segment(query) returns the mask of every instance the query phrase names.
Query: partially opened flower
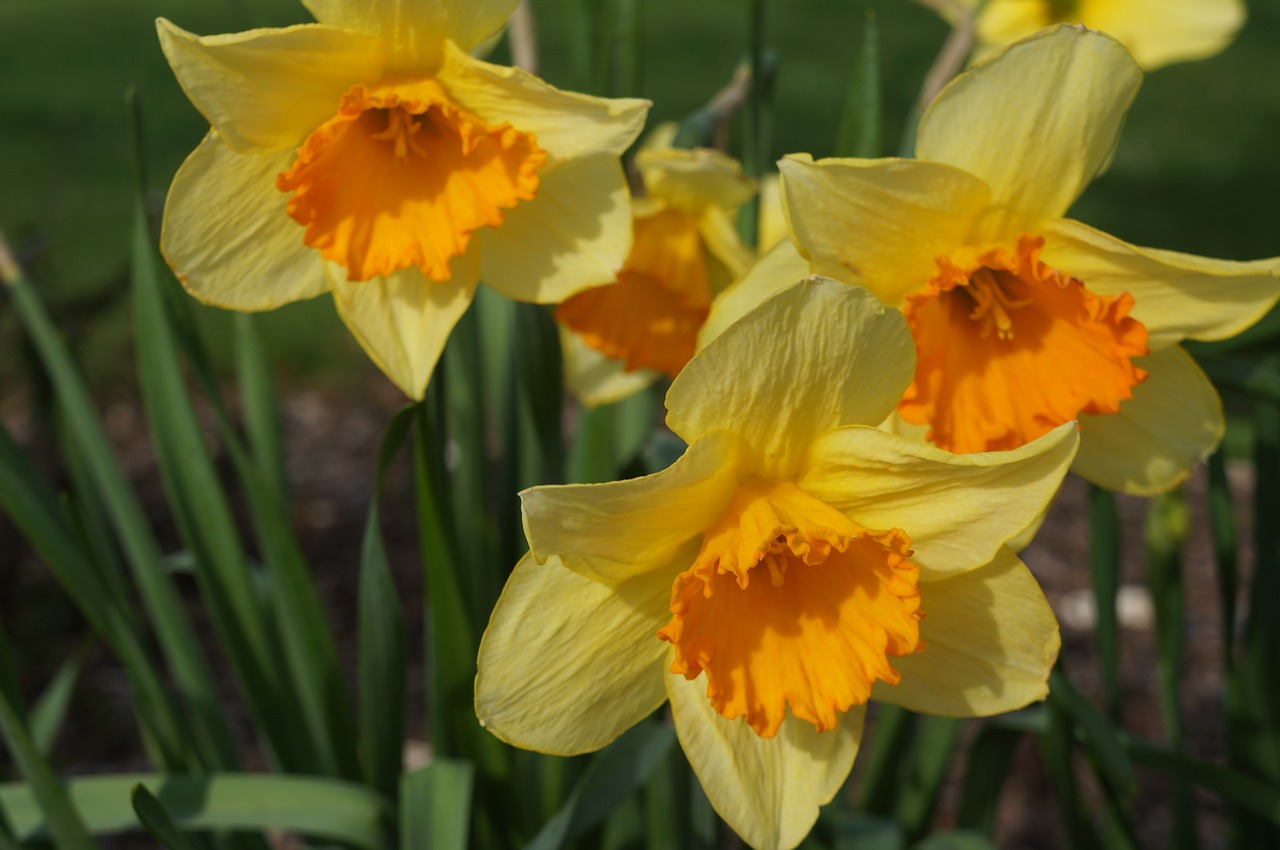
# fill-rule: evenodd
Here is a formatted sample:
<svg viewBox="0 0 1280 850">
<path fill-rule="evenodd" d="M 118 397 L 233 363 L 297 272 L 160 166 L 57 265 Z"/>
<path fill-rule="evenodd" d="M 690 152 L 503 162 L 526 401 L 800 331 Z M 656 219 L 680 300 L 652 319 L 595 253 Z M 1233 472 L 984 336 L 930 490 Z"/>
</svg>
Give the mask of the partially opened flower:
<svg viewBox="0 0 1280 850">
<path fill-rule="evenodd" d="M 1177 343 L 1183 339 L 1216 340 L 1235 335 L 1261 317 L 1280 298 L 1280 259 L 1235 263 L 1133 246 L 1062 216 L 1087 184 L 1107 164 L 1142 74 L 1122 46 L 1106 35 L 1063 25 L 1026 40 L 956 78 L 920 120 L 916 160 L 812 159 L 792 156 L 781 162 L 785 206 L 794 244 L 776 250 L 720 301 L 704 332 L 708 338 L 774 289 L 779 272 L 813 271 L 865 287 L 906 314 L 919 352 L 916 375 L 897 413 L 941 447 L 958 453 L 1013 448 L 1078 417 L 1082 440 L 1075 471 L 1106 488 L 1146 494 L 1171 488 L 1217 445 L 1224 429 L 1220 402 L 1212 385 Z"/>
<path fill-rule="evenodd" d="M 615 276 L 631 245 L 628 195 L 618 156 L 638 134 L 647 110 L 644 100 L 606 100 L 559 91 L 524 72 L 479 61 L 465 52 L 500 30 L 518 0 L 303 0 L 320 23 L 208 37 L 193 36 L 163 19 L 157 22 L 161 43 L 180 84 L 213 128 L 176 174 L 165 209 L 161 248 L 183 283 L 200 301 L 252 312 L 332 291 L 339 314 L 371 358 L 409 396 L 420 398 L 448 334 L 471 300 L 478 280 L 515 299 L 551 304 Z"/>
<path fill-rule="evenodd" d="M 1245 20 L 1244 0 L 1051 0 L 985 0 L 977 11 L 976 30 L 979 58 L 991 51 L 1057 23 L 1076 23 L 1110 34 L 1127 47 L 1141 67 L 1150 70 L 1169 63 L 1206 58 L 1220 52 L 1230 43 Z M 949 17 L 954 18 L 961 10 L 979 7 L 980 0 L 955 0 L 937 6 Z"/>
<path fill-rule="evenodd" d="M 748 843 L 763 849 L 798 845 L 849 772 L 859 745 L 868 698 L 949 716 L 992 715 L 1041 698 L 1060 643 L 1056 622 L 1033 577 L 1004 543 L 1032 522 L 1054 493 L 1074 454 L 1078 437 L 1070 424 L 1014 452 L 957 456 L 873 427 L 892 411 L 914 371 L 912 343 L 903 318 L 861 290 L 815 277 L 783 292 L 743 318 L 693 358 L 669 388 L 667 424 L 690 446 L 671 467 L 643 478 L 604 484 L 536 487 L 521 494 L 530 553 L 517 565 L 492 615 L 480 650 L 475 709 L 483 725 L 517 746 L 568 756 L 602 747 L 669 700 L 680 742 L 716 810 Z"/>
<path fill-rule="evenodd" d="M 635 155 L 645 194 L 634 202 L 634 239 L 631 253 L 615 282 L 578 293 L 560 304 L 555 318 L 569 330 L 566 361 L 570 388 L 588 405 L 614 401 L 654 381 L 661 373 L 673 378 L 695 352 L 697 334 L 708 313 L 713 296 L 746 271 L 753 255 L 737 236 L 733 219 L 739 207 L 755 193 L 755 182 L 744 176 L 737 161 L 713 149 L 648 148 Z"/>
</svg>

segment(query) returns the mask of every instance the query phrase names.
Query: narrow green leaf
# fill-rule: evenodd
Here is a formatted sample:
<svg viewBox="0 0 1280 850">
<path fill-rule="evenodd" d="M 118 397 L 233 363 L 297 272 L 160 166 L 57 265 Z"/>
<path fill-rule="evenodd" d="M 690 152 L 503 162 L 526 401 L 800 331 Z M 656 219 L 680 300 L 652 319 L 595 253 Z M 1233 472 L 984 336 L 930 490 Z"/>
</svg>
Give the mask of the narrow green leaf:
<svg viewBox="0 0 1280 850">
<path fill-rule="evenodd" d="M 1186 745 L 1185 730 L 1179 694 L 1184 654 L 1183 626 L 1184 614 L 1184 591 L 1181 570 L 1182 549 L 1190 531 L 1190 518 L 1185 499 L 1179 489 L 1159 496 L 1150 502 L 1145 525 L 1148 582 L 1154 603 L 1157 652 L 1157 668 L 1160 684 L 1160 701 L 1168 740 L 1175 751 L 1184 752 Z M 1173 813 L 1173 846 L 1182 850 L 1194 850 L 1199 844 L 1195 822 L 1195 804 L 1189 783 L 1183 781 L 1175 784 Z"/>
<path fill-rule="evenodd" d="M 362 547 L 359 601 L 359 672 L 361 749 L 366 782 L 394 800 L 398 791 L 403 761 L 407 659 L 404 625 L 399 594 L 392 576 L 379 524 L 380 490 L 385 471 L 404 443 L 415 416 L 413 407 L 405 407 L 393 418 L 386 431 L 380 449 Z"/>
<path fill-rule="evenodd" d="M 517 489 L 540 484 L 559 483 L 564 480 L 565 454 L 561 421 L 563 394 L 560 339 L 557 326 L 546 309 L 534 304 L 517 304 L 513 352 L 519 404 L 519 414 L 521 471 Z"/>
<path fill-rule="evenodd" d="M 1009 773 L 1018 746 L 1023 739 L 1024 733 L 989 723 L 984 725 L 969 750 L 967 772 L 962 786 L 960 807 L 957 816 L 957 824 L 961 827 L 977 831 L 989 836 L 994 832 L 996 815 L 1002 790 Z"/>
<path fill-rule="evenodd" d="M 906 845 L 906 837 L 902 827 L 896 820 L 845 809 L 841 811 L 836 821 L 836 833 L 834 837 L 834 850 L 902 850 Z"/>
<path fill-rule="evenodd" d="M 750 88 L 743 113 L 743 170 L 754 179 L 765 175 L 773 162 L 772 147 L 772 106 L 771 101 L 772 75 L 766 73 L 766 0 L 746 0 L 744 5 L 747 14 L 748 54 L 751 71 Z M 739 215 L 739 231 L 745 244 L 755 246 L 758 232 L 759 200 L 758 194 L 744 204 Z"/>
<path fill-rule="evenodd" d="M 136 784 L 133 789 L 130 796 L 132 807 L 140 823 L 147 832 L 169 850 L 195 850 L 195 845 L 185 836 L 180 833 L 162 804 L 141 784 Z"/>
<path fill-rule="evenodd" d="M 83 645 L 63 662 L 32 708 L 30 719 L 30 729 L 33 742 L 46 759 L 50 757 L 54 745 L 65 720 L 67 712 L 83 663 L 88 646 Z"/>
<path fill-rule="evenodd" d="M 1220 449 L 1208 459 L 1208 514 L 1213 545 L 1221 615 L 1221 633 L 1224 668 L 1230 676 L 1235 664 L 1236 598 L 1238 587 L 1238 543 L 1232 494 L 1227 477 L 1224 449 Z"/>
<path fill-rule="evenodd" d="M 1107 783 L 1120 794 L 1129 795 L 1135 791 L 1136 783 L 1131 764 L 1121 744 L 1115 727 L 1078 691 L 1059 665 L 1051 671 L 1049 698 L 1053 706 L 1061 710 L 1068 721 L 1080 732 L 1082 741 L 1088 753 L 1097 765 L 1100 773 Z"/>
<path fill-rule="evenodd" d="M 895 814 L 910 839 L 918 838 L 926 832 L 944 782 L 961 729 L 961 721 L 954 718 L 926 716 L 920 719 L 907 773 L 895 804 Z"/>
<path fill-rule="evenodd" d="M 1053 787 L 1058 810 L 1063 824 L 1067 847 L 1071 850 L 1090 850 L 1099 846 L 1098 837 L 1084 809 L 1077 785 L 1072 762 L 1074 743 L 1071 719 L 1059 701 L 1049 701 L 1046 714 L 1048 722 L 1047 730 L 1039 736 L 1038 745 Z"/>
<path fill-rule="evenodd" d="M 1274 826 L 1280 826 L 1280 787 L 1257 779 L 1230 767 L 1194 759 L 1159 746 L 1126 736 L 1123 740 L 1126 750 L 1135 763 L 1187 781 L 1218 794 L 1226 801 L 1267 821 Z"/>
<path fill-rule="evenodd" d="M 879 39 L 876 18 L 874 9 L 866 9 L 861 42 L 849 80 L 834 153 L 838 156 L 873 158 L 880 155 L 882 127 L 882 113 Z"/>
<path fill-rule="evenodd" d="M 93 850 L 96 845 L 48 763 L 37 747 L 26 725 L 25 713 L 19 700 L 6 636 L 0 627 L 0 735 L 21 775 L 25 778 L 33 802 L 49 819 L 49 836 L 57 850 Z M 13 810 L 6 805 L 4 809 L 13 821 L 18 820 Z"/>
<path fill-rule="evenodd" d="M 475 769 L 471 762 L 439 759 L 420 769 L 404 775 L 401 782 L 401 850 L 420 850 L 425 847 L 434 850 L 467 850 Z"/>
<path fill-rule="evenodd" d="M 1207 353 L 1197 354 L 1197 362 L 1213 383 L 1221 388 L 1234 390 L 1274 404 L 1280 403 L 1280 370 L 1275 364 L 1215 355 Z"/>
<path fill-rule="evenodd" d="M 271 368 L 253 315 L 242 313 L 235 318 L 235 351 L 236 369 L 245 424 L 249 446 L 257 465 L 263 472 L 264 483 L 283 508 L 288 506 L 288 488 L 279 404 L 271 374 Z"/>
<path fill-rule="evenodd" d="M 141 827 L 130 801 L 132 789 L 140 783 L 159 800 L 175 825 L 184 830 L 244 830 L 283 829 L 310 837 L 347 843 L 362 850 L 386 850 L 385 840 L 392 813 L 384 797 L 365 786 L 325 778 L 231 773 L 194 777 L 180 777 L 157 774 L 123 774 L 70 780 L 67 788 L 71 803 L 93 835 L 107 835 L 136 830 Z M 57 827 L 52 819 L 47 819 L 31 787 L 24 783 L 0 784 L 0 805 L 9 815 L 15 837 L 23 841 L 39 838 Z"/>
<path fill-rule="evenodd" d="M 611 745 L 593 757 L 579 779 L 565 804 L 546 824 L 524 850 L 554 850 L 575 839 L 600 822 L 623 801 L 643 785 L 674 744 L 675 736 L 672 727 L 653 722 L 645 722 L 636 725 Z"/>
<path fill-rule="evenodd" d="M 1100 669 L 1104 690 L 1107 716 L 1114 722 L 1120 722 L 1121 712 L 1118 655 L 1118 641 L 1117 598 L 1120 582 L 1120 543 L 1118 519 L 1113 493 L 1090 484 L 1089 524 L 1090 530 L 1090 559 L 1097 620 L 1095 634 Z"/>
<path fill-rule="evenodd" d="M 861 811 L 882 815 L 891 814 L 902 778 L 899 771 L 903 761 L 901 754 L 907 751 L 913 736 L 917 716 L 903 709 L 886 704 L 875 704 L 874 731 L 869 737 L 869 745 L 862 757 L 865 767 L 862 784 L 858 792 L 856 808 Z"/>
</svg>

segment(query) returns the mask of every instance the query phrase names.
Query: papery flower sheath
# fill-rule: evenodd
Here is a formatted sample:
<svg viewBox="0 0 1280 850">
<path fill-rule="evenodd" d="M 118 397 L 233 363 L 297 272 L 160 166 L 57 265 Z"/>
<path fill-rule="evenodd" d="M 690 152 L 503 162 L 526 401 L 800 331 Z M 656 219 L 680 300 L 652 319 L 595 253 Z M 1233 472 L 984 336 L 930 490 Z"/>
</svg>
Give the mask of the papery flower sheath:
<svg viewBox="0 0 1280 850">
<path fill-rule="evenodd" d="M 645 193 L 633 202 L 634 238 L 631 252 L 616 282 L 579 292 L 559 305 L 555 316 L 566 330 L 566 369 L 569 386 L 580 399 L 591 405 L 615 401 L 645 386 L 663 374 L 673 378 L 694 353 L 698 331 L 705 320 L 714 296 L 743 274 L 755 257 L 737 236 L 733 218 L 741 205 L 755 193 L 755 182 L 743 175 L 738 161 L 715 150 L 649 147 L 636 154 L 635 162 Z"/>
<path fill-rule="evenodd" d="M 915 426 L 937 445 L 957 453 L 1015 448 L 1070 420 L 1079 419 L 1082 439 L 1074 470 L 1103 487 L 1145 495 L 1176 486 L 1220 441 L 1224 427 L 1220 401 L 1212 385 L 1178 344 L 1182 339 L 1215 340 L 1233 336 L 1259 319 L 1280 298 L 1280 258 L 1238 263 L 1134 246 L 1063 216 L 1112 155 L 1121 125 L 1141 82 L 1141 72 L 1121 44 L 1105 35 L 1065 24 L 1031 37 L 961 75 L 944 89 L 920 121 L 915 159 L 786 159 L 781 162 L 784 203 L 793 240 L 768 255 L 718 302 L 702 333 L 705 341 L 773 290 L 780 275 L 814 272 L 866 287 L 886 303 L 904 310 L 919 352 L 916 375 L 898 410 L 899 421 Z"/>
<path fill-rule="evenodd" d="M 689 447 L 671 467 L 646 477 L 604 484 L 536 487 L 521 494 L 530 553 L 517 565 L 497 604 L 479 650 L 476 714 L 487 729 L 514 745 L 568 756 L 602 747 L 669 700 L 679 740 L 715 809 L 747 842 L 758 848 L 790 848 L 799 843 L 852 769 L 868 698 L 951 717 L 1005 712 L 1041 698 L 1059 646 L 1057 623 L 1033 577 L 1004 543 L 1035 521 L 1066 473 L 1079 440 L 1071 423 L 1016 451 L 959 456 L 874 427 L 893 410 L 914 372 L 913 344 L 904 320 L 861 289 L 814 277 L 764 302 L 696 355 L 669 387 L 667 424 Z"/>
<path fill-rule="evenodd" d="M 550 304 L 615 277 L 631 245 L 628 192 L 618 157 L 637 136 L 648 108 L 644 100 L 608 100 L 560 91 L 522 71 L 481 62 L 465 52 L 499 31 L 518 0 L 303 0 L 319 23 L 199 38 L 162 19 L 157 24 L 162 47 L 184 91 L 211 124 L 210 133 L 176 173 L 165 208 L 161 248 L 184 286 L 201 302 L 253 312 L 331 291 L 339 314 L 373 361 L 409 396 L 420 399 L 448 334 L 470 303 L 478 280 L 514 299 Z"/>
<path fill-rule="evenodd" d="M 976 23 L 977 55 L 980 59 L 995 49 L 1058 23 L 1080 24 L 1111 35 L 1126 46 L 1140 66 L 1149 70 L 1171 63 L 1206 58 L 1221 51 L 1230 44 L 1246 17 L 1243 0 L 985 0 L 978 9 Z M 958 11 L 979 6 L 979 0 L 956 0 L 935 6 L 954 21 Z"/>
</svg>

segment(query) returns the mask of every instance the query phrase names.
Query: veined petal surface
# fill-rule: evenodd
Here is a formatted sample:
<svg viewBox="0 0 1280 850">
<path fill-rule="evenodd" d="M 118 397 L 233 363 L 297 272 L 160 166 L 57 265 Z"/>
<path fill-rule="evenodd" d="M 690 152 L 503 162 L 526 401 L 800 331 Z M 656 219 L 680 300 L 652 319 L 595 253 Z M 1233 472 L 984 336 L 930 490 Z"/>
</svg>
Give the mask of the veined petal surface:
<svg viewBox="0 0 1280 850">
<path fill-rule="evenodd" d="M 1102 416 L 1081 415 L 1081 446 L 1072 469 L 1081 476 L 1106 489 L 1146 496 L 1167 491 L 1188 477 L 1195 466 L 1217 448 L 1225 429 L 1221 402 L 1214 387 L 1188 354 L 1175 345 L 1135 361 L 1149 373 L 1146 380 L 1134 388 L 1133 398 L 1122 403 L 1117 414 Z"/>
<path fill-rule="evenodd" d="M 790 850 L 803 840 L 817 820 L 820 806 L 832 800 L 848 776 L 860 744 L 866 705 L 856 706 L 842 716 L 837 727 L 819 734 L 812 724 L 788 715 L 774 738 L 760 738 L 744 719 L 728 720 L 718 714 L 706 697 L 706 674 L 690 682 L 681 675 L 667 673 L 666 684 L 678 739 L 714 809 L 749 845 L 760 850 Z"/>
<path fill-rule="evenodd" d="M 609 99 L 563 91 L 520 69 L 492 64 L 474 58 L 450 44 L 445 51 L 445 61 L 438 78 L 449 93 L 459 104 L 489 124 L 509 123 L 520 131 L 534 134 L 540 147 L 548 152 L 552 164 L 581 157 L 605 154 L 622 155 L 643 128 L 650 101 L 631 98 Z"/>
<path fill-rule="evenodd" d="M 161 46 L 184 92 L 226 143 L 238 150 L 295 148 L 313 130 L 336 113 L 341 97 L 355 84 L 377 80 L 383 65 L 382 42 L 370 36 L 314 24 L 203 37 L 195 36 L 161 17 L 156 23 Z"/>
<path fill-rule="evenodd" d="M 211 131 L 178 170 L 169 192 L 162 225 L 161 248 L 170 266 L 188 291 L 204 304 L 244 311 L 266 310 L 328 292 L 329 286 L 320 256 L 303 243 L 303 229 L 286 214 L 287 196 L 276 189 L 275 178 L 292 161 L 292 150 L 258 153 L 239 153 L 228 146 L 217 133 Z"/>
<path fill-rule="evenodd" d="M 713 300 L 710 313 L 699 332 L 698 346 L 701 350 L 736 321 L 773 296 L 795 285 L 810 274 L 808 260 L 799 254 L 791 240 L 785 239 L 767 252 L 749 269 L 744 277 L 731 285 Z"/>
<path fill-rule="evenodd" d="M 879 424 L 897 404 L 915 370 L 914 346 L 902 314 L 886 308 L 865 290 L 823 278 L 811 278 L 776 296 L 739 320 L 694 357 L 672 384 L 667 395 L 668 426 L 689 443 L 720 429 L 737 435 L 746 449 L 744 460 L 754 472 L 768 478 L 787 478 L 799 472 L 812 442 L 825 430 L 852 424 Z"/>
<path fill-rule="evenodd" d="M 1012 451 L 968 454 L 954 454 L 871 427 L 840 428 L 821 435 L 811 448 L 807 467 L 799 482 L 801 489 L 840 511 L 860 525 L 871 528 L 902 528 L 912 540 L 913 561 L 921 566 L 921 581 L 935 581 L 988 564 L 1011 538 L 1032 524 L 1052 499 L 1071 464 L 1079 442 L 1074 423 L 1066 423 L 1033 442 Z M 923 606 L 928 621 L 934 616 L 926 601 Z"/>
<path fill-rule="evenodd" d="M 711 434 L 696 442 L 668 469 L 636 479 L 598 484 L 536 486 L 521 493 L 525 532 L 535 559 L 557 557 L 568 567 L 598 581 L 617 583 L 660 567 L 713 523 L 729 502 L 738 483 L 737 443 L 730 434 Z M 691 565 L 695 551 L 682 569 Z"/>
<path fill-rule="evenodd" d="M 1073 220 L 1058 220 L 1045 227 L 1046 242 L 1041 255 L 1045 262 L 1082 280 L 1091 291 L 1107 296 L 1128 292 L 1135 298 L 1132 315 L 1147 327 L 1149 347 L 1157 351 L 1189 338 L 1208 341 L 1229 338 L 1254 324 L 1280 300 L 1280 258 L 1241 262 L 1210 259 L 1176 252 L 1134 246 Z"/>
<path fill-rule="evenodd" d="M 454 259 L 451 265 L 452 277 L 445 281 L 431 281 L 415 268 L 398 271 L 391 275 L 364 281 L 348 281 L 344 269 L 332 265 L 328 267 L 336 307 L 343 321 L 375 364 L 410 398 L 421 399 L 450 332 L 470 304 L 475 292 L 478 265 L 474 247 L 467 254 Z"/>
<path fill-rule="evenodd" d="M 865 160 L 834 159 L 814 161 L 801 154 L 780 161 L 783 205 L 793 238 L 800 252 L 809 258 L 813 272 L 866 287 L 887 305 L 898 306 L 906 294 L 921 289 L 936 272 L 935 258 L 948 255 L 962 245 L 992 196 L 983 181 L 956 167 L 941 163 L 899 159 Z"/>
<path fill-rule="evenodd" d="M 471 49 L 499 31 L 518 4 L 520 0 L 303 0 L 304 4 L 321 23 L 369 34 L 387 42 L 393 69 L 434 72 L 440 63 L 444 40 L 451 40 L 464 50 Z"/>
<path fill-rule="evenodd" d="M 1108 36 L 1079 27 L 1059 25 L 1013 45 L 954 79 L 939 95 L 921 119 L 915 152 L 919 159 L 948 163 L 979 177 L 992 189 L 992 207 L 977 236 L 982 240 L 1008 239 L 1020 232 L 1034 232 L 1041 220 L 1061 217 L 1088 184 L 1108 163 L 1126 114 L 1141 83 L 1142 73 L 1122 45 Z"/>
<path fill-rule="evenodd" d="M 542 303 L 557 303 L 583 289 L 612 282 L 624 263 L 633 241 L 628 192 L 621 164 L 616 157 L 605 154 L 572 160 L 542 174 L 537 197 L 505 212 L 505 219 L 499 227 L 479 229 L 474 235 L 482 247 L 482 277 L 487 286 L 514 300 Z"/>
<path fill-rule="evenodd" d="M 926 615 L 921 621 L 922 652 L 893 660 L 902 677 L 896 686 L 879 682 L 873 687 L 872 699 L 920 712 L 955 717 L 987 716 L 1017 709 L 1046 696 L 1048 677 L 1060 647 L 1058 623 L 1033 575 L 1012 552 L 1003 548 L 989 565 L 941 580 L 921 582 L 921 605 Z"/>
<path fill-rule="evenodd" d="M 476 684 L 476 713 L 482 725 L 501 739 L 517 746 L 563 756 L 599 750 L 666 701 L 663 672 L 668 646 L 655 636 L 666 619 L 672 579 L 681 567 L 642 574 L 620 584 L 606 585 L 573 572 L 553 557 L 540 564 L 528 554 L 516 566 L 497 603 L 480 646 Z"/>
</svg>

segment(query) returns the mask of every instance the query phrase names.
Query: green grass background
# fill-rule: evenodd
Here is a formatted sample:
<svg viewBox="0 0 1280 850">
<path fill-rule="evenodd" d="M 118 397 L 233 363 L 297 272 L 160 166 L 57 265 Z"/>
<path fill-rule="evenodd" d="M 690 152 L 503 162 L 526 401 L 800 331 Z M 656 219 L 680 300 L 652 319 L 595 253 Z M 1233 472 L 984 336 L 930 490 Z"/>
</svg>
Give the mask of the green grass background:
<svg viewBox="0 0 1280 850">
<path fill-rule="evenodd" d="M 143 102 L 148 166 L 157 208 L 174 170 L 206 129 L 177 86 L 156 43 L 153 19 L 162 15 L 199 34 L 303 22 L 309 16 L 295 0 L 0 0 L 0 227 L 19 245 L 36 279 L 54 304 L 114 290 L 126 272 L 128 201 L 131 183 L 122 94 L 135 85 Z M 1249 20 L 1237 41 L 1217 58 L 1160 69 L 1149 76 L 1128 121 L 1113 167 L 1079 201 L 1073 215 L 1123 238 L 1143 244 L 1235 259 L 1255 259 L 1280 252 L 1280 2 L 1252 0 Z M 908 0 L 772 0 L 767 7 L 767 42 L 780 58 L 775 93 L 774 155 L 805 150 L 819 157 L 830 153 L 866 9 L 876 10 L 881 39 L 886 115 L 885 153 L 895 151 L 905 116 L 947 28 L 931 13 Z M 642 3 L 645 32 L 642 94 L 654 100 L 652 121 L 679 118 L 702 103 L 723 84 L 746 49 L 747 3 L 649 0 Z M 286 370 L 363 380 L 367 366 L 324 298 L 275 312 L 265 328 L 275 354 Z M 584 0 L 535 0 L 544 76 L 565 87 L 584 86 L 566 43 L 564 22 Z M 128 328 L 118 299 L 104 315 L 73 326 L 79 342 L 108 355 L 92 358 L 93 370 L 109 372 L 124 354 Z M 202 319 L 216 330 L 224 319 L 208 309 Z M 1 338 L 13 340 L 13 327 L 0 325 Z"/>
</svg>

